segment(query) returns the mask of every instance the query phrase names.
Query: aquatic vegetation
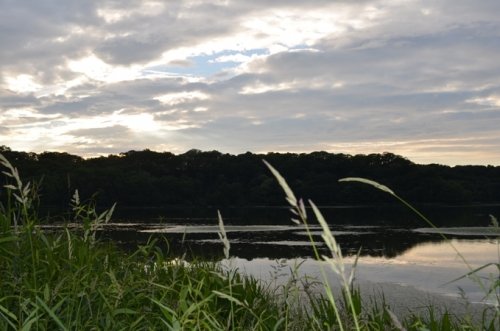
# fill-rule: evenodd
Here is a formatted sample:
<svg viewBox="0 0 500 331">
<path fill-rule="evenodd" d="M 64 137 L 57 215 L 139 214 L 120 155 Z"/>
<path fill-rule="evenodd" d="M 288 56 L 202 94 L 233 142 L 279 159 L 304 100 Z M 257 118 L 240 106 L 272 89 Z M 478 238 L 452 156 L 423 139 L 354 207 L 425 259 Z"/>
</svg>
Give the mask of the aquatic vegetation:
<svg viewBox="0 0 500 331">
<path fill-rule="evenodd" d="M 414 212 L 449 244 L 464 263 L 469 268 L 470 272 L 450 282 L 454 282 L 466 277 L 479 284 L 485 295 L 485 299 L 494 298 L 492 314 L 489 308 L 485 308 L 482 324 L 487 330 L 499 327 L 500 313 L 499 309 L 500 287 L 500 247 L 498 238 L 497 242 L 499 263 L 489 263 L 473 270 L 465 258 L 445 234 L 418 210 L 388 187 L 373 180 L 356 177 L 349 177 L 338 180 L 341 182 L 356 182 L 366 184 L 391 195 Z M 316 205 L 310 199 L 308 202 L 318 222 L 323 230 L 322 237 L 330 251 L 332 257 L 320 256 L 313 244 L 314 251 L 317 259 L 326 261 L 328 265 L 340 278 L 345 308 L 353 323 L 349 328 L 358 330 L 362 329 L 360 322 L 362 303 L 358 303 L 359 293 L 353 287 L 353 281 L 359 254 L 357 254 L 349 275 L 346 274 L 344 261 L 340 247 L 337 243 L 326 221 Z M 447 311 L 438 318 L 433 307 L 429 307 L 429 313 L 426 319 L 414 314 L 404 324 L 411 329 L 426 329 L 425 325 L 437 330 L 452 330 L 472 327 L 472 322 L 466 318 L 451 319 Z M 310 241 L 314 243 L 308 224 L 306 209 L 302 199 L 297 199 L 295 195 L 281 174 L 268 163 L 263 161 L 276 178 L 285 193 L 286 199 L 291 207 L 291 212 L 296 216 L 291 220 L 297 224 L 303 224 L 306 228 Z M 338 303 L 333 296 L 331 287 L 323 269 L 322 268 L 323 285 L 331 308 L 335 314 L 336 326 L 341 330 L 345 329 L 340 315 Z M 385 326 L 390 325 L 397 329 L 405 329 L 403 325 L 387 306 L 383 305 L 384 314 L 389 317 L 385 319 Z M 497 273 L 484 280 L 477 272 L 490 266 L 496 266 Z M 490 233 L 497 234 L 499 226 L 496 218 L 491 217 L 493 228 Z M 376 314 L 365 316 L 364 322 L 371 321 Z M 316 312 L 324 311 L 324 309 L 316 309 Z"/>
<path fill-rule="evenodd" d="M 447 228 L 437 228 L 432 222 L 409 203 L 387 187 L 372 180 L 362 178 L 350 177 L 341 179 L 338 182 L 356 182 L 370 185 L 382 191 L 390 194 L 415 213 L 426 223 L 432 227 L 429 229 L 425 229 L 426 232 L 439 234 L 448 244 L 455 251 L 457 255 L 469 269 L 468 273 L 450 281 L 452 283 L 464 278 L 468 278 L 479 285 L 484 294 L 484 300 L 493 300 L 493 315 L 488 323 L 489 327 L 488 329 L 492 328 L 500 327 L 500 237 L 499 239 L 500 229 L 497 219 L 492 215 L 490 215 L 491 220 L 491 224 L 490 228 L 457 228 L 453 229 Z M 461 234 L 473 232 L 477 233 L 479 231 L 485 235 L 496 236 L 496 242 L 498 253 L 498 261 L 488 263 L 477 268 L 472 268 L 469 263 L 457 248 L 446 236 L 446 234 Z M 488 267 L 492 266 L 496 268 L 496 273 L 491 274 L 486 278 L 480 276 L 478 272 Z M 431 321 L 435 319 L 431 310 L 429 314 Z M 443 318 L 449 319 L 448 315 L 444 314 Z M 449 325 L 449 322 L 443 322 L 443 325 Z M 483 317 L 483 325 L 486 323 Z"/>
<path fill-rule="evenodd" d="M 340 292 L 331 288 L 325 274 L 322 281 L 299 276 L 296 271 L 283 285 L 271 286 L 219 262 L 191 261 L 172 257 L 158 245 L 160 238 L 152 238 L 132 252 L 123 251 L 112 243 L 99 240 L 97 231 L 112 218 L 113 208 L 99 213 L 93 200 L 82 202 L 78 193 L 74 194 L 71 202 L 72 216 L 66 221 L 79 223 L 83 225 L 79 230 L 68 226 L 59 231 L 43 231 L 36 209 L 36 186 L 23 183 L 17 169 L 0 154 L 0 161 L 6 181 L 1 189 L 0 220 L 0 330 L 257 330 L 376 330 L 473 329 L 473 322 L 434 315 L 429 320 L 419 315 L 399 322 L 391 313 L 382 298 L 373 304 L 364 302 L 354 280 L 354 271 L 347 270 L 340 248 L 319 209 L 310 200 L 308 203 L 321 227 L 322 237 L 330 253 L 329 257 L 319 254 L 311 235 L 306 207 L 302 200 L 296 198 L 284 179 L 277 176 L 298 223 L 304 224 L 317 258 L 323 261 L 339 276 L 342 288 Z M 225 231 L 223 218 L 218 214 L 218 228 L 225 256 L 230 259 L 230 242 Z M 485 329 L 495 329 L 495 324 L 486 317 L 483 324 Z"/>
<path fill-rule="evenodd" d="M 280 309 L 256 280 L 222 268 L 218 263 L 194 262 L 187 264 L 175 262 L 158 248 L 154 240 L 138 248 L 136 252 L 129 254 L 108 243 L 101 242 L 95 238 L 95 232 L 99 225 L 112 212 L 96 213 L 93 204 L 78 204 L 78 219 L 90 226 L 81 233 L 66 229 L 58 233 L 45 233 L 32 225 L 39 220 L 29 214 L 23 213 L 19 217 L 16 208 L 28 207 L 27 200 L 18 199 L 9 205 L 3 205 L 1 211 L 0 254 L 0 271 L 2 278 L 0 285 L 0 330 L 88 330 L 92 329 L 107 330 L 130 329 L 144 330 L 163 329 L 225 329 L 230 328 L 271 329 L 270 325 L 276 325 L 280 315 L 276 313 Z M 224 297 L 224 293 L 230 293 L 233 298 L 243 305 L 233 305 Z M 6 194 L 12 194 L 13 187 L 7 186 Z M 18 221 L 17 228 L 12 227 L 14 220 Z M 232 317 L 228 321 L 228 311 Z"/>
</svg>

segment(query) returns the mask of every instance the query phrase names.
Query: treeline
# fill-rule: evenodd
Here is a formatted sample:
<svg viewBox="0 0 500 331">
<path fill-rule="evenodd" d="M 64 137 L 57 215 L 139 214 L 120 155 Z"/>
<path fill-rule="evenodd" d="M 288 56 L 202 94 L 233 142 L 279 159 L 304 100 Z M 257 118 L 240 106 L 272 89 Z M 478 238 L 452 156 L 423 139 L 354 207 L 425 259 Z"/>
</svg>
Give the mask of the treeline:
<svg viewBox="0 0 500 331">
<path fill-rule="evenodd" d="M 236 155 L 224 154 L 217 151 L 204 152 L 194 149 L 178 156 L 168 152 L 140 151 L 130 151 L 116 155 L 87 159 L 66 153 L 44 152 L 38 154 L 14 151 L 2 145 L 0 152 L 16 166 L 25 180 L 41 182 L 40 191 L 42 204 L 66 208 L 74 190 L 78 189 L 82 197 L 89 197 L 96 193 L 97 202 L 107 205 L 117 202 L 120 206 L 144 207 L 178 205 L 193 206 L 284 205 L 283 194 L 276 181 L 262 162 L 264 158 L 280 171 L 298 195 L 312 200 L 321 205 L 368 204 L 392 202 L 390 197 L 369 187 L 352 183 L 338 183 L 338 179 L 351 176 L 373 179 L 390 187 L 407 200 L 416 203 L 462 204 L 481 203 L 496 203 L 500 201 L 500 166 L 458 166 L 452 167 L 435 164 L 425 165 L 415 164 L 403 157 L 389 153 L 364 155 L 351 155 L 322 152 L 295 154 L 291 153 L 245 154 Z M 3 187 L 0 194 L 6 197 Z"/>
</svg>

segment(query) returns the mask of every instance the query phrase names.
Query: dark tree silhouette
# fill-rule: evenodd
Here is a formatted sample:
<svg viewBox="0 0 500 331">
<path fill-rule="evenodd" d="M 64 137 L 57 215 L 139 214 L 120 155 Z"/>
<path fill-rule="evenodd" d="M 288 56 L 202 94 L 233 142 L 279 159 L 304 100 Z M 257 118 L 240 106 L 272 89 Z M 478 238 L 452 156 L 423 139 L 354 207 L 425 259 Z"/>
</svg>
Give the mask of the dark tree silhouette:
<svg viewBox="0 0 500 331">
<path fill-rule="evenodd" d="M 415 164 L 403 157 L 390 153 L 363 155 L 351 155 L 320 152 L 305 154 L 281 153 L 253 154 L 249 152 L 238 155 L 223 154 L 217 151 L 202 151 L 194 149 L 179 155 L 166 152 L 155 152 L 150 150 L 130 151 L 116 155 L 87 159 L 66 153 L 46 152 L 38 154 L 13 151 L 5 146 L 0 146 L 0 151 L 20 170 L 22 177 L 27 180 L 42 181 L 41 201 L 43 205 L 66 208 L 73 191 L 78 188 L 82 197 L 89 197 L 96 193 L 98 202 L 105 206 L 116 202 L 121 206 L 147 207 L 156 206 L 211 206 L 218 209 L 227 206 L 284 205 L 281 189 L 262 162 L 264 158 L 280 171 L 299 196 L 313 199 L 317 204 L 324 205 L 393 203 L 391 197 L 369 187 L 354 184 L 338 183 L 338 179 L 349 176 L 366 177 L 380 182 L 390 187 L 407 200 L 417 203 L 453 204 L 500 203 L 500 166 L 461 166 L 451 167 L 437 164 L 425 165 Z"/>
</svg>

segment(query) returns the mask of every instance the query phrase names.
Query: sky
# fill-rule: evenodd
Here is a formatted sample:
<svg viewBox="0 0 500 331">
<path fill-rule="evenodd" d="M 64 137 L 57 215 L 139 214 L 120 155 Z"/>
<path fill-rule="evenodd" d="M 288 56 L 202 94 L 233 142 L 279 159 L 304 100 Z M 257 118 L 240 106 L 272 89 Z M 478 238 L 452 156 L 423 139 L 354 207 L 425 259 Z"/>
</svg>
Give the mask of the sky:
<svg viewBox="0 0 500 331">
<path fill-rule="evenodd" d="M 417 163 L 500 165 L 500 0 L 410 0 L 390 1 L 382 0 L 350 1 L 318 0 L 162 1 L 0 0 L 0 143 L 13 149 L 33 152 L 58 151 L 89 157 L 145 149 L 183 153 L 190 149 L 215 150 L 226 153 L 307 152 L 319 150 L 336 153 L 359 154 L 390 152 L 404 156 Z"/>
</svg>

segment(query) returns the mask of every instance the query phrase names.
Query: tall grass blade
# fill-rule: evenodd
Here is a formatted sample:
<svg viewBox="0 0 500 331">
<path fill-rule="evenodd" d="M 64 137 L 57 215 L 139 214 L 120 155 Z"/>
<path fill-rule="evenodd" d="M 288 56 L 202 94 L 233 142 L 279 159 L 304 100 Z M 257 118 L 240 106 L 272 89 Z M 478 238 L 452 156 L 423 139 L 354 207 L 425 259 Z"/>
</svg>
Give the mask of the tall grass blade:
<svg viewBox="0 0 500 331">
<path fill-rule="evenodd" d="M 234 303 L 240 306 L 245 307 L 247 306 L 242 302 L 233 296 L 227 294 L 216 290 L 213 290 L 212 293 L 213 293 L 219 297 L 225 299 Z"/>
<path fill-rule="evenodd" d="M 386 312 L 387 312 L 395 328 L 396 328 L 401 331 L 407 331 L 403 326 L 396 315 L 390 310 L 386 308 Z"/>
<path fill-rule="evenodd" d="M 395 194 L 390 188 L 375 181 L 364 178 L 356 177 L 347 177 L 339 180 L 339 182 L 357 182 L 367 184 L 372 186 L 380 190 L 388 193 L 392 195 L 396 195 Z"/>
<path fill-rule="evenodd" d="M 46 304 L 40 297 L 36 296 L 36 300 L 37 302 L 49 315 L 59 327 L 62 330 L 66 331 L 68 330 L 61 320 L 59 319 L 53 310 L 46 305 Z"/>
<path fill-rule="evenodd" d="M 352 266 L 348 281 L 349 286 L 351 286 L 353 283 L 355 276 L 355 271 L 357 267 L 360 255 L 361 255 L 361 246 L 358 250 L 358 252 L 356 253 L 354 262 Z"/>
<path fill-rule="evenodd" d="M 6 308 L 2 305 L 0 305 L 0 315 L 2 315 L 4 320 L 10 325 L 11 325 L 13 329 L 16 329 L 17 327 L 15 323 L 17 323 L 17 316 L 11 312 Z"/>
<path fill-rule="evenodd" d="M 467 273 L 448 282 L 443 285 L 448 285 L 452 283 L 456 282 L 462 279 L 470 277 L 472 275 L 477 273 L 477 272 L 482 270 L 490 266 L 497 266 L 497 268 L 500 268 L 500 265 L 496 263 L 488 263 L 486 264 L 481 266 Z"/>
<path fill-rule="evenodd" d="M 9 236 L 11 237 L 6 237 L 0 238 L 0 244 L 5 243 L 18 241 L 19 239 L 19 237 L 15 236 Z"/>
<path fill-rule="evenodd" d="M 477 272 L 491 265 L 496 265 L 499 270 L 499 276 L 500 274 L 500 263 L 489 263 L 478 268 L 473 269 L 467 260 L 451 241 L 440 231 L 437 232 L 445 242 L 447 242 L 460 258 L 469 271 L 466 275 L 459 277 L 452 281 L 447 283 L 448 284 L 466 277 L 470 277 L 481 289 L 486 294 L 485 298 L 488 297 L 492 290 L 497 290 L 500 286 L 500 282 L 494 282 L 488 287 L 485 283 L 477 274 Z M 339 182 L 358 182 L 370 185 L 382 191 L 389 193 L 415 213 L 425 222 L 435 229 L 439 230 L 438 227 L 413 206 L 386 186 L 369 179 L 354 177 L 339 179 Z M 497 294 L 495 305 L 497 315 L 500 312 L 498 295 Z M 493 226 L 498 225 L 497 219 L 490 214 L 491 221 Z M 499 256 L 500 261 L 500 246 L 497 241 Z"/>
<path fill-rule="evenodd" d="M 278 181 L 279 185 L 282 187 L 285 192 L 287 201 L 289 202 L 289 204 L 295 207 L 297 204 L 297 200 L 293 192 L 286 181 L 276 169 L 267 162 L 267 161 L 263 160 L 263 161 Z"/>
<path fill-rule="evenodd" d="M 224 251 L 224 255 L 226 259 L 229 259 L 230 245 L 230 243 L 227 237 L 222 217 L 220 211 L 217 211 L 218 215 L 218 222 L 219 230 L 218 235 L 224 246 L 223 251 Z"/>
</svg>

